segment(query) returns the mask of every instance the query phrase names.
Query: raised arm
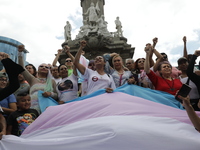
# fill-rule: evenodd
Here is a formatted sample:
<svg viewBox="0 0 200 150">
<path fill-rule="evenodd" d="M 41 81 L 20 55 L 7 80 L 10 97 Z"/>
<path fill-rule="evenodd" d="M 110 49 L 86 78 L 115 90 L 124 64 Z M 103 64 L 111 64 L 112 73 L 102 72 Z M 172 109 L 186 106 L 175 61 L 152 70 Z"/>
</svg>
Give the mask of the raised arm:
<svg viewBox="0 0 200 150">
<path fill-rule="evenodd" d="M 86 69 L 85 66 L 84 66 L 81 64 L 79 62 L 82 51 L 82 50 L 86 45 L 86 41 L 81 41 L 80 43 L 80 47 L 77 53 L 76 54 L 74 62 L 75 67 L 77 68 L 82 75 L 84 75 Z"/>
<path fill-rule="evenodd" d="M 64 49 L 66 53 L 71 59 L 74 64 L 75 58 L 70 52 L 70 47 L 68 46 L 64 46 Z M 77 70 L 75 65 L 73 65 L 73 73 L 76 77 L 78 75 Z"/>
<path fill-rule="evenodd" d="M 161 61 L 162 63 L 163 59 L 163 56 L 155 49 L 153 49 L 153 53 L 156 55 L 157 59 L 157 60 L 153 67 L 153 71 L 156 72 L 158 69 L 158 67 Z"/>
<path fill-rule="evenodd" d="M 114 56 L 118 56 L 120 55 L 116 53 L 112 53 L 108 54 L 107 53 L 103 55 L 106 62 L 106 64 L 104 68 L 105 72 L 108 74 L 112 74 L 114 71 L 113 66 L 112 68 L 113 65 L 109 63 L 109 60 L 113 58 Z"/>
<path fill-rule="evenodd" d="M 183 57 L 188 58 L 188 56 L 186 44 L 187 40 L 186 36 L 183 37 L 184 46 L 183 53 Z"/>
<path fill-rule="evenodd" d="M 146 73 L 147 74 L 151 73 L 150 72 L 150 63 L 149 63 L 151 52 L 152 54 L 152 48 L 151 44 L 146 44 L 146 45 L 145 49 L 144 49 L 146 53 L 146 57 L 144 65 L 144 70 Z"/>
<path fill-rule="evenodd" d="M 158 41 L 158 39 L 156 36 L 153 40 L 153 43 L 152 48 L 153 48 L 152 52 L 156 55 L 157 59 L 156 63 L 154 63 L 153 67 L 153 71 L 156 72 L 159 64 L 162 60 L 163 62 L 163 57 L 155 48 L 156 45 Z"/>
<path fill-rule="evenodd" d="M 36 78 L 28 72 L 24 66 L 23 53 L 22 53 L 24 49 L 24 45 L 19 45 L 18 48 L 18 61 L 19 65 L 20 65 L 26 70 L 21 74 L 23 75 L 25 79 L 30 85 L 31 86 L 37 82 Z"/>
<path fill-rule="evenodd" d="M 153 50 L 151 54 L 150 52 L 150 56 L 149 59 L 150 57 L 149 64 L 150 62 L 150 67 L 154 66 L 155 65 L 152 55 L 153 57 Z M 155 49 L 155 47 L 158 41 L 158 38 L 156 36 L 155 39 L 154 37 L 152 41 L 153 41 L 152 49 Z"/>
<path fill-rule="evenodd" d="M 153 43 L 152 48 L 155 49 L 155 47 L 158 41 L 158 38 L 156 36 L 154 39 L 153 37 L 153 41 L 152 39 Z"/>
<path fill-rule="evenodd" d="M 3 89 L 0 90 L 0 100 L 2 100 L 7 97 L 11 94 L 15 92 L 20 86 L 18 79 L 18 75 L 24 71 L 24 69 L 19 65 L 14 62 L 9 58 L 8 54 L 1 52 L 0 53 L 0 60 L 2 63 L 5 69 L 7 74 L 8 74 L 9 81 L 9 85 Z"/>
<path fill-rule="evenodd" d="M 58 96 L 56 88 L 56 84 L 55 80 L 52 79 L 52 81 L 53 93 L 52 91 L 50 96 L 54 99 L 57 100 L 58 100 Z"/>
<path fill-rule="evenodd" d="M 188 116 L 196 129 L 200 132 L 200 119 L 196 113 L 191 105 L 189 98 L 189 96 L 185 97 L 180 96 L 179 99 L 180 97 L 183 101 L 183 105 L 187 112 Z"/>
<path fill-rule="evenodd" d="M 62 49 L 58 49 L 57 54 L 53 61 L 52 66 L 54 67 L 58 66 L 56 65 L 60 56 L 62 52 Z"/>
<path fill-rule="evenodd" d="M 199 55 L 200 57 L 200 50 L 196 50 L 194 54 L 193 54 L 188 66 L 187 70 L 187 74 L 190 79 L 195 83 L 199 83 L 200 76 L 199 76 L 193 72 L 195 61 L 196 60 Z"/>
</svg>

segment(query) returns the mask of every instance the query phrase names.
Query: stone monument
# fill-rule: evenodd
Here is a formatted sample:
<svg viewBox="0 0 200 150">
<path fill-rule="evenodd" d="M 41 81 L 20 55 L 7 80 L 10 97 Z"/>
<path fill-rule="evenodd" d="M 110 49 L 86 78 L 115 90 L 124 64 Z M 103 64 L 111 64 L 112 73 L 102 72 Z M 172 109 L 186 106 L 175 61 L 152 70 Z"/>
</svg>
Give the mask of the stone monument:
<svg viewBox="0 0 200 150">
<path fill-rule="evenodd" d="M 105 1 L 103 0 L 81 0 L 80 3 L 81 3 L 83 19 L 83 25 L 81 26 L 78 34 L 74 40 L 71 39 L 71 34 L 70 32 L 70 36 L 66 36 L 65 41 L 62 45 L 69 45 L 71 50 L 71 53 L 75 56 L 76 52 L 78 51 L 79 45 L 79 41 L 83 40 L 87 41 L 87 45 L 84 50 L 85 52 L 85 57 L 90 60 L 90 59 L 94 59 L 95 57 L 99 55 L 103 55 L 105 53 L 111 53 L 115 52 L 120 54 L 124 61 L 127 58 L 132 58 L 134 53 L 135 48 L 133 46 L 132 48 L 130 44 L 127 44 L 127 39 L 123 36 L 122 31 L 122 24 L 118 16 L 115 21 L 116 27 L 116 28 L 114 32 L 109 32 L 107 28 L 107 21 L 105 21 L 104 9 Z M 64 63 L 66 58 L 68 57 L 67 55 L 63 53 L 60 57 L 58 61 L 60 62 L 58 63 Z"/>
<path fill-rule="evenodd" d="M 70 39 L 71 41 L 71 32 L 72 28 L 70 23 L 68 22 L 70 21 L 67 21 L 65 26 L 64 29 L 65 31 L 64 32 L 65 42 L 69 41 Z"/>
</svg>

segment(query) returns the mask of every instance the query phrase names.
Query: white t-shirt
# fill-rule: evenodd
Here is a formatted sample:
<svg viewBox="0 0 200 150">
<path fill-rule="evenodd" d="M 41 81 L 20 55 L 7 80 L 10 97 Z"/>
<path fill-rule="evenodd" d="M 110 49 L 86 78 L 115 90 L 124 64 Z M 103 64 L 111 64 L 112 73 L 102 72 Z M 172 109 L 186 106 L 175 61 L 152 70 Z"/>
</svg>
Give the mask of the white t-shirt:
<svg viewBox="0 0 200 150">
<path fill-rule="evenodd" d="M 189 82 L 189 86 L 192 88 L 189 94 L 190 99 L 199 99 L 199 95 L 198 90 L 195 84 L 190 80 Z M 181 78 L 181 76 L 179 76 L 180 80 L 183 84 L 187 82 L 188 78 L 189 77 Z"/>
<path fill-rule="evenodd" d="M 83 65 L 84 67 L 88 68 L 89 60 L 87 59 L 82 55 L 80 57 L 79 63 Z M 77 68 L 78 77 L 79 75 L 78 83 L 80 83 L 84 82 L 84 78 L 83 80 L 82 75 L 78 70 Z"/>
<path fill-rule="evenodd" d="M 62 78 L 56 78 L 58 79 L 52 78 L 56 83 L 57 84 L 62 81 Z"/>
<path fill-rule="evenodd" d="M 101 75 L 96 71 L 94 71 L 90 69 L 86 68 L 85 72 L 84 76 L 83 74 L 84 79 L 87 79 L 87 91 L 85 95 L 88 95 L 100 89 L 110 88 L 115 89 L 116 87 L 112 76 L 107 74 Z"/>
<path fill-rule="evenodd" d="M 66 102 L 74 99 L 77 98 L 78 86 L 78 77 L 73 74 L 71 76 L 64 78 L 57 84 L 57 88 L 58 96 L 59 100 L 62 101 Z"/>
</svg>

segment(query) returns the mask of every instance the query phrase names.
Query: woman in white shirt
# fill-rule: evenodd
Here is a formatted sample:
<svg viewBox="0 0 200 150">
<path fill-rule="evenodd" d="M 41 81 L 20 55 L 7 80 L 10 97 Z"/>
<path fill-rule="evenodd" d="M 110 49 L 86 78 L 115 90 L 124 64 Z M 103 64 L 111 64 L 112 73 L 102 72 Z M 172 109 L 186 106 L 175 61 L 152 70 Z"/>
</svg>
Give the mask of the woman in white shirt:
<svg viewBox="0 0 200 150">
<path fill-rule="evenodd" d="M 98 90 L 103 88 L 106 89 L 107 92 L 111 92 L 116 88 L 115 84 L 111 75 L 105 73 L 104 68 L 104 67 L 106 63 L 103 57 L 101 56 L 97 56 L 94 61 L 95 66 L 96 70 L 94 71 L 85 67 L 79 63 L 80 56 L 82 52 L 82 50 L 86 45 L 86 41 L 81 41 L 80 43 L 80 47 L 75 57 L 74 65 L 76 66 L 76 67 L 80 72 L 83 76 L 84 79 L 87 79 L 88 85 L 87 89 L 87 93 L 84 95 L 88 95 Z"/>
</svg>

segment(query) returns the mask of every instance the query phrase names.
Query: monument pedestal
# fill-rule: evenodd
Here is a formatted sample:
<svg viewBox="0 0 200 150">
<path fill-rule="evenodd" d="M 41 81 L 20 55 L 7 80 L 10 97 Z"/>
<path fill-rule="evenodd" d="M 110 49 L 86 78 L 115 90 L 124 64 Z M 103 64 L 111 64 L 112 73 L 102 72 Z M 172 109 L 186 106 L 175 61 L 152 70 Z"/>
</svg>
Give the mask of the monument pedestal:
<svg viewBox="0 0 200 150">
<path fill-rule="evenodd" d="M 62 45 L 66 44 L 70 47 L 70 51 L 74 57 L 79 48 L 79 41 L 84 40 L 88 43 L 84 49 L 85 53 L 85 57 L 90 60 L 95 58 L 97 56 L 101 56 L 106 53 L 112 53 L 114 52 L 119 54 L 122 58 L 124 60 L 127 58 L 132 58 L 134 53 L 135 48 L 133 46 L 132 48 L 130 44 L 127 44 L 127 40 L 126 38 L 122 36 L 122 29 L 121 31 L 122 26 L 120 26 L 120 32 L 119 32 L 118 28 L 116 32 L 109 32 L 107 29 L 107 25 L 108 23 L 103 19 L 105 19 L 104 14 L 104 9 L 105 1 L 103 0 L 81 0 L 81 6 L 83 10 L 83 26 L 80 27 L 80 31 L 79 32 L 76 36 L 75 40 L 67 40 L 69 41 L 63 43 Z M 64 53 L 62 54 L 61 54 L 58 61 L 62 64 L 65 63 L 65 60 L 68 56 Z M 117 21 L 121 23 L 119 20 L 119 16 Z M 96 20 L 92 19 L 96 18 Z"/>
<path fill-rule="evenodd" d="M 97 34 L 97 32 L 94 32 L 90 33 L 82 39 L 78 40 L 71 40 L 62 44 L 63 45 L 67 45 L 70 47 L 70 51 L 74 57 L 79 48 L 79 41 L 84 40 L 87 42 L 87 46 L 84 48 L 85 54 L 84 56 L 88 59 L 90 60 L 95 58 L 97 56 L 101 56 L 106 53 L 118 53 L 122 58 L 124 62 L 126 58 L 131 58 L 133 57 L 135 48 L 133 46 L 132 48 L 130 44 L 127 44 L 127 39 L 124 37 L 109 37 L 105 38 L 104 36 L 100 35 Z M 65 59 L 69 57 L 64 53 L 62 54 L 61 54 L 58 61 L 62 64 L 65 63 Z"/>
</svg>

